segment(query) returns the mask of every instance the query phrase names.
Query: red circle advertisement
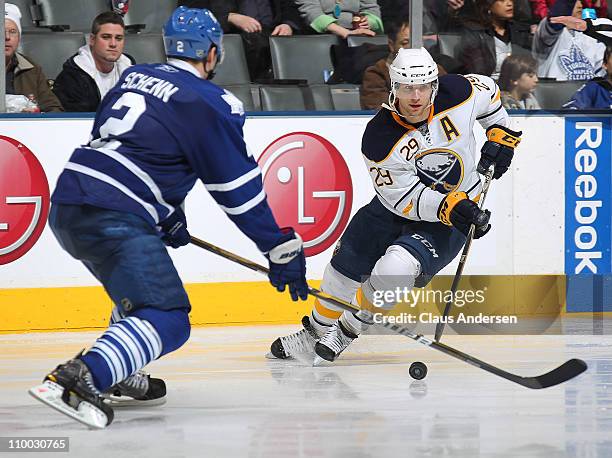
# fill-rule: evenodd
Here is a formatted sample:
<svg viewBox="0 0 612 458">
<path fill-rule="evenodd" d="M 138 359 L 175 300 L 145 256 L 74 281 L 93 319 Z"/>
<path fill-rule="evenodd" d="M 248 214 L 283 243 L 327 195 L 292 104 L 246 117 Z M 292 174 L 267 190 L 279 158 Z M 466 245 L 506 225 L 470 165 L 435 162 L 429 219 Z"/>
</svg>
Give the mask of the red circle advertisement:
<svg viewBox="0 0 612 458">
<path fill-rule="evenodd" d="M 4 136 L 0 136 L 0 265 L 7 264 L 21 258 L 34 246 L 45 227 L 49 208 L 49 188 L 47 178 L 40 163 L 31 151 L 17 140 Z"/>
<path fill-rule="evenodd" d="M 348 167 L 342 156 L 335 146 L 326 139 L 316 134 L 307 132 L 295 132 L 283 136 L 274 141 L 265 149 L 258 162 L 262 170 L 264 186 L 270 206 L 279 225 L 292 227 L 303 237 L 306 256 L 312 256 L 322 252 L 334 244 L 346 227 L 351 213 L 353 194 L 352 181 Z"/>
</svg>

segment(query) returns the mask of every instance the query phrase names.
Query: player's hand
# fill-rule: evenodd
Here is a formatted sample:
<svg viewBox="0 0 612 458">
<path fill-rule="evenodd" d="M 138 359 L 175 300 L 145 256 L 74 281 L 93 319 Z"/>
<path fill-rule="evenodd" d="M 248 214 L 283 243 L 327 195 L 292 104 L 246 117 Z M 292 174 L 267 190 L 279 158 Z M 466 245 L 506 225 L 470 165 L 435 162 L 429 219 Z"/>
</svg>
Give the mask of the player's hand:
<svg viewBox="0 0 612 458">
<path fill-rule="evenodd" d="M 278 245 L 269 251 L 266 255 L 269 261 L 269 272 L 268 276 L 271 284 L 280 292 L 284 292 L 287 285 L 293 301 L 308 299 L 308 287 L 305 276 L 306 274 L 306 267 L 305 256 L 301 237 L 291 228 L 282 228 L 283 236 L 279 241 Z"/>
<path fill-rule="evenodd" d="M 180 207 L 176 207 L 174 212 L 163 221 L 158 224 L 161 229 L 161 238 L 167 246 L 171 246 L 173 248 L 177 248 L 186 245 L 190 242 L 190 235 L 187 229 L 187 224 L 185 215 L 183 211 Z"/>
<path fill-rule="evenodd" d="M 273 36 L 289 36 L 293 35 L 293 31 L 291 27 L 287 24 L 278 24 L 274 29 L 271 34 Z"/>
<path fill-rule="evenodd" d="M 262 27 L 259 21 L 249 16 L 244 15 L 235 13 L 230 13 L 228 16 L 228 22 L 239 29 L 245 32 L 249 33 L 262 32 Z"/>
<path fill-rule="evenodd" d="M 511 163 L 513 156 L 515 147 L 520 143 L 522 132 L 513 131 L 505 127 L 498 125 L 492 125 L 487 130 L 487 140 L 484 144 L 481 150 L 481 157 L 477 167 L 477 171 L 482 174 L 486 174 L 491 165 L 495 165 L 493 178 L 498 179 L 507 171 Z"/>
<path fill-rule="evenodd" d="M 449 226 L 453 226 L 467 236 L 471 225 L 475 225 L 474 239 L 477 239 L 485 235 L 490 229 L 491 225 L 489 224 L 490 214 L 488 210 L 482 211 L 476 203 L 469 199 L 466 192 L 455 192 L 448 193 L 442 201 L 438 210 L 438 217 L 441 222 Z"/>
</svg>

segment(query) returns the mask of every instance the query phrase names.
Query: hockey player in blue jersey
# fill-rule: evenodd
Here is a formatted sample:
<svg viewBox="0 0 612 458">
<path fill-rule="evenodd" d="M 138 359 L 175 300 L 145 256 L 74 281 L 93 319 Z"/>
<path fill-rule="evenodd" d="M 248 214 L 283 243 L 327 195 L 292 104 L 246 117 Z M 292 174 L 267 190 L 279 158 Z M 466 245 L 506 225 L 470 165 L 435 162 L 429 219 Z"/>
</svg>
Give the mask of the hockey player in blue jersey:
<svg viewBox="0 0 612 458">
<path fill-rule="evenodd" d="M 137 65 L 126 70 L 117 85 L 106 95 L 96 115 L 90 142 L 74 151 L 59 178 L 52 200 L 49 223 L 64 250 L 83 263 L 102 284 L 115 305 L 109 328 L 89 350 L 62 364 L 45 377 L 43 384 L 30 389 L 31 395 L 59 411 L 93 428 L 104 428 L 113 421 L 113 410 L 103 399 L 103 394 L 126 394 L 137 399 L 155 401 L 166 394 L 163 380 L 149 378 L 140 371 L 149 362 L 181 347 L 190 336 L 189 299 L 164 244 L 177 248 L 188 243 L 190 239 L 181 205 L 190 189 L 199 178 L 219 205 L 244 234 L 252 240 L 269 260 L 269 280 L 280 292 L 288 287 L 293 300 L 306 299 L 305 260 L 301 239 L 291 228 L 279 229 L 267 202 L 258 165 L 248 153 L 243 137 L 244 111 L 238 99 L 209 81 L 223 52 L 221 27 L 210 11 L 179 7 L 164 26 L 164 40 L 168 64 Z"/>
</svg>

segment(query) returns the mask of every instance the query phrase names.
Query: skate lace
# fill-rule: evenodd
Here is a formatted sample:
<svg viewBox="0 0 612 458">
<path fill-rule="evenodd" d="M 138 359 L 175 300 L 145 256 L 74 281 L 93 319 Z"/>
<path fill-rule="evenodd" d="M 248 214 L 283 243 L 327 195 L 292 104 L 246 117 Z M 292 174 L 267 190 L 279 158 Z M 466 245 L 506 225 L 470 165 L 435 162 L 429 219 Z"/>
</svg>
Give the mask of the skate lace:
<svg viewBox="0 0 612 458">
<path fill-rule="evenodd" d="M 303 329 L 288 336 L 286 336 L 281 338 L 282 345 L 286 352 L 290 353 L 294 353 L 311 352 L 314 344 L 315 340 L 307 330 Z"/>
<path fill-rule="evenodd" d="M 143 392 L 147 391 L 149 383 L 148 381 L 149 375 L 142 371 L 138 371 L 133 374 L 120 383 L 120 385 Z"/>
<path fill-rule="evenodd" d="M 332 350 L 337 354 L 341 353 L 354 339 L 345 335 L 337 324 L 334 324 L 333 328 L 329 331 L 320 339 L 320 343 L 326 346 Z"/>
</svg>

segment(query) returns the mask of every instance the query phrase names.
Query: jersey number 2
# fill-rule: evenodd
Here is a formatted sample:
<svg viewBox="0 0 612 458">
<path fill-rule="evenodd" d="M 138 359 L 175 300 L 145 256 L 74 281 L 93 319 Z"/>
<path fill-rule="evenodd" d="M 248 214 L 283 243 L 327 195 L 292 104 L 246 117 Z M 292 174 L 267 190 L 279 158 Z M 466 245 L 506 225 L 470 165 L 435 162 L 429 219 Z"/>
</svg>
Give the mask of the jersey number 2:
<svg viewBox="0 0 612 458">
<path fill-rule="evenodd" d="M 109 140 L 109 136 L 119 136 L 132 130 L 134 126 L 140 117 L 146 110 L 146 104 L 145 97 L 141 94 L 130 92 L 126 92 L 116 101 L 112 107 L 113 110 L 119 110 L 126 106 L 128 109 L 123 118 L 109 117 L 103 125 L 99 129 L 99 133 L 100 137 L 91 143 L 91 147 L 98 148 L 104 146 Z"/>
</svg>

